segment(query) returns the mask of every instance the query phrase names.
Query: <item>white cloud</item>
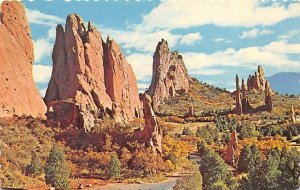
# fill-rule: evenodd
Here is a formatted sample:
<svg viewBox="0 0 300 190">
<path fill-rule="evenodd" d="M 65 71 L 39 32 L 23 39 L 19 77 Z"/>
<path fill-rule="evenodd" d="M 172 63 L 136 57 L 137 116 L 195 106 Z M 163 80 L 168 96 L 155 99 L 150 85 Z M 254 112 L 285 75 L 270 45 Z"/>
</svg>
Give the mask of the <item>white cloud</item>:
<svg viewBox="0 0 300 190">
<path fill-rule="evenodd" d="M 50 26 L 55 26 L 60 23 L 63 23 L 64 21 L 65 20 L 61 18 L 56 16 L 46 14 L 41 12 L 37 10 L 33 10 L 26 8 L 26 13 L 29 23 L 45 25 Z"/>
<path fill-rule="evenodd" d="M 274 2 L 269 6 L 262 6 L 260 2 L 251 0 L 243 1 L 232 0 L 224 1 L 207 1 L 191 0 L 187 1 L 181 0 L 176 1 L 170 0 L 164 0 L 155 8 L 151 10 L 151 12 L 143 16 L 143 23 L 136 26 L 137 27 L 147 29 L 147 30 L 164 29 L 186 28 L 210 24 L 214 24 L 220 26 L 242 26 L 251 27 L 261 25 L 266 26 L 275 24 L 289 18 L 300 17 L 300 2 L 293 2 L 286 6 L 282 4 Z M 163 18 L 169 18 L 167 19 L 161 19 Z"/>
<path fill-rule="evenodd" d="M 191 72 L 207 68 L 211 68 L 215 67 L 224 66 L 255 67 L 259 64 L 278 69 L 284 71 L 293 70 L 297 69 L 300 70 L 300 61 L 291 60 L 287 54 L 292 53 L 296 53 L 300 51 L 299 44 L 289 44 L 285 42 L 273 42 L 264 46 L 257 46 L 242 48 L 238 50 L 230 48 L 224 51 L 218 51 L 210 54 L 191 52 L 184 53 L 183 56 L 188 70 Z"/>
<path fill-rule="evenodd" d="M 39 93 L 40 93 L 42 97 L 44 97 L 46 93 L 47 88 L 41 88 L 43 89 L 39 89 Z"/>
<path fill-rule="evenodd" d="M 231 43 L 231 40 L 227 40 L 223 38 L 218 38 L 211 40 L 217 43 L 223 42 L 224 43 Z"/>
<path fill-rule="evenodd" d="M 53 47 L 53 43 L 50 42 L 49 39 L 41 38 L 42 39 L 34 40 L 33 39 L 34 51 L 35 59 L 35 63 L 37 63 L 41 61 L 45 56 L 49 56 L 51 54 Z"/>
<path fill-rule="evenodd" d="M 214 69 L 206 68 L 208 69 L 199 69 L 190 71 L 189 74 L 194 75 L 201 75 L 208 76 L 219 75 L 225 73 L 225 71 L 224 70 Z"/>
<path fill-rule="evenodd" d="M 97 28 L 101 28 L 101 32 L 106 36 L 110 35 L 109 36 L 114 39 L 125 48 L 128 49 L 132 48 L 139 51 L 148 52 L 154 52 L 158 42 L 163 38 L 168 41 L 169 46 L 170 48 L 176 45 L 177 41 L 181 38 L 181 35 L 176 35 L 171 33 L 170 31 L 164 30 L 152 32 L 148 32 L 141 30 L 120 30 L 108 28 L 103 28 L 99 27 Z"/>
<path fill-rule="evenodd" d="M 199 40 L 201 40 L 203 38 L 199 32 L 195 33 L 191 33 L 183 36 L 182 35 L 181 42 L 179 43 L 187 45 L 191 45 Z"/>
<path fill-rule="evenodd" d="M 142 80 L 147 78 L 151 78 L 152 74 L 152 67 L 153 59 L 151 54 L 142 54 L 134 53 L 136 54 L 132 54 L 127 57 L 128 62 L 130 63 L 133 68 L 135 74 L 138 80 Z"/>
<path fill-rule="evenodd" d="M 278 37 L 280 39 L 288 39 L 296 36 L 300 36 L 300 30 L 290 30 L 288 31 L 287 32 L 287 33 Z"/>
<path fill-rule="evenodd" d="M 239 36 L 241 39 L 250 38 L 254 38 L 258 36 L 259 35 L 264 35 L 271 34 L 274 32 L 268 29 L 264 29 L 262 30 L 255 28 L 252 29 L 247 31 L 243 31 L 241 35 Z"/>
<path fill-rule="evenodd" d="M 138 83 L 138 89 L 140 93 L 143 93 L 144 92 L 149 88 L 150 84 L 146 83 Z"/>
<path fill-rule="evenodd" d="M 263 50 L 278 54 L 300 54 L 300 44 L 290 44 L 286 42 L 288 41 L 275 41 L 263 47 Z"/>
<path fill-rule="evenodd" d="M 33 65 L 33 77 L 35 82 L 38 83 L 48 83 L 51 77 L 52 69 L 52 67 L 51 66 L 39 65 Z"/>
</svg>

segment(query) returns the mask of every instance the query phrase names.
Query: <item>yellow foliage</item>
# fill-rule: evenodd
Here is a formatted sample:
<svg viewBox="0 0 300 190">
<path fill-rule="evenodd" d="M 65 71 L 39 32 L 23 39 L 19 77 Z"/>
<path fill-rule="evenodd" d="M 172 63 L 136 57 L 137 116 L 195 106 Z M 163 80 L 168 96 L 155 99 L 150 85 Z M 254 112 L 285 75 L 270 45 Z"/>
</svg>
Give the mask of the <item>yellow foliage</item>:
<svg viewBox="0 0 300 190">
<path fill-rule="evenodd" d="M 189 153 L 193 151 L 193 147 L 189 144 L 185 142 L 177 140 L 169 136 L 165 136 L 163 142 L 163 151 L 165 155 L 169 155 L 172 154 L 178 161 L 182 159 L 186 159 Z"/>
<path fill-rule="evenodd" d="M 262 157 L 265 158 L 266 154 L 268 153 L 270 149 L 275 148 L 279 148 L 277 149 L 282 150 L 283 147 L 285 147 L 289 150 L 291 147 L 290 148 L 290 143 L 285 140 L 285 139 L 278 135 L 274 136 L 276 137 L 266 137 L 261 140 L 257 140 L 256 138 L 246 138 L 242 140 L 240 140 L 237 146 L 236 152 L 238 156 L 240 153 L 241 149 L 247 145 L 251 146 L 252 144 L 256 144 L 261 152 L 262 153 Z"/>
</svg>

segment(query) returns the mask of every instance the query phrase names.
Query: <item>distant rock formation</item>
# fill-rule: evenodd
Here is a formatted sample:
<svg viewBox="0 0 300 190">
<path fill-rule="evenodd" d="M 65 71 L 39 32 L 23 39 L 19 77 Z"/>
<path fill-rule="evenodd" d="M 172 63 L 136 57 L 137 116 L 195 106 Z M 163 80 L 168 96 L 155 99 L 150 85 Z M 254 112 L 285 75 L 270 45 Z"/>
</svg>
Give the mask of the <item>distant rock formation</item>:
<svg viewBox="0 0 300 190">
<path fill-rule="evenodd" d="M 31 36 L 31 34 L 24 7 L 20 1 L 4 1 L 1 3 L 0 16 L 0 90 L 0 117 L 10 117 L 14 115 L 30 115 L 34 117 L 40 116 L 44 116 L 46 111 L 46 107 L 40 94 L 34 82 L 32 72 L 32 65 L 34 60 L 33 47 Z"/>
<path fill-rule="evenodd" d="M 296 121 L 296 115 L 294 110 L 294 106 L 292 104 L 291 111 L 291 117 L 292 123 L 295 123 Z"/>
<path fill-rule="evenodd" d="M 270 87 L 269 81 L 266 81 L 265 88 L 265 110 L 269 112 L 271 112 L 273 108 L 272 95 L 272 91 Z"/>
<path fill-rule="evenodd" d="M 249 91 L 253 91 L 262 92 L 266 89 L 265 88 L 266 81 L 263 69 L 261 65 L 259 65 L 257 70 L 254 75 L 249 75 L 247 82 L 247 87 Z"/>
<path fill-rule="evenodd" d="M 235 113 L 239 115 L 241 115 L 243 112 L 241 97 L 241 92 L 239 82 L 239 78 L 237 74 L 236 76 L 236 89 L 235 94 L 236 92 L 235 102 L 236 100 L 235 107 Z"/>
<path fill-rule="evenodd" d="M 162 154 L 162 131 L 161 127 L 158 123 L 152 106 L 152 98 L 146 93 L 145 92 L 142 96 L 143 108 L 143 112 L 145 121 L 145 125 L 143 130 L 140 129 L 135 131 L 134 136 L 141 142 L 145 142 L 151 149 L 154 154 Z"/>
<path fill-rule="evenodd" d="M 240 89 L 238 74 L 237 76 L 236 74 L 236 88 L 235 95 L 236 99 L 235 108 L 234 112 L 239 115 L 243 114 L 244 113 L 249 113 L 255 111 L 255 109 L 251 106 L 249 98 L 247 94 L 247 93 L 251 92 L 258 93 L 264 92 L 265 94 L 265 103 L 264 105 L 257 108 L 257 111 L 267 111 L 271 112 L 273 108 L 272 97 L 272 93 L 273 93 L 269 83 L 265 78 L 263 68 L 260 66 L 258 66 L 258 71 L 254 73 L 256 74 L 254 75 L 250 75 L 247 82 L 247 87 L 245 84 L 244 79 L 242 79 L 242 84 Z"/>
<path fill-rule="evenodd" d="M 237 135 L 235 130 L 232 130 L 231 133 L 231 137 L 229 142 L 228 143 L 226 153 L 225 161 L 230 164 L 234 166 L 236 165 L 236 161 L 237 157 L 236 159 L 235 149 L 236 149 L 238 144 L 238 140 Z"/>
<path fill-rule="evenodd" d="M 83 129 L 88 132 L 93 128 L 95 120 L 107 116 L 114 118 L 118 122 L 127 121 L 139 116 L 141 106 L 139 98 L 136 78 L 131 67 L 127 62 L 119 46 L 113 40 L 108 38 L 106 44 L 102 39 L 101 35 L 89 21 L 87 29 L 80 15 L 72 14 L 67 17 L 65 31 L 62 25 L 58 25 L 56 31 L 56 40 L 53 51 L 53 70 L 46 94 L 44 99 L 47 105 L 48 109 L 47 115 L 49 119 L 58 121 L 63 125 L 67 125 L 71 124 Z"/>
<path fill-rule="evenodd" d="M 164 103 L 165 101 L 170 99 L 178 95 L 182 95 L 189 91 L 189 76 L 182 57 L 177 51 L 173 52 L 170 52 L 167 41 L 163 40 L 157 44 L 156 50 L 153 57 L 153 67 L 152 82 L 147 92 L 152 98 L 155 111 L 159 105 Z"/>
</svg>

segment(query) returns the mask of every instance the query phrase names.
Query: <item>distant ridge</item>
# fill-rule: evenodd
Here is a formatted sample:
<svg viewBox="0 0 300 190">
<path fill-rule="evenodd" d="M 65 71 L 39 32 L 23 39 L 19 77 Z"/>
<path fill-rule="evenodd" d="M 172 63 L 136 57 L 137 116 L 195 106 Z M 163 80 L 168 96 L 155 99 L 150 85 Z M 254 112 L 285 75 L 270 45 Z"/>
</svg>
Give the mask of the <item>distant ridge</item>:
<svg viewBox="0 0 300 190">
<path fill-rule="evenodd" d="M 300 72 L 279 72 L 281 73 L 277 73 L 267 78 L 270 82 L 271 85 L 273 89 L 274 90 L 282 94 L 295 94 L 300 95 Z"/>
</svg>

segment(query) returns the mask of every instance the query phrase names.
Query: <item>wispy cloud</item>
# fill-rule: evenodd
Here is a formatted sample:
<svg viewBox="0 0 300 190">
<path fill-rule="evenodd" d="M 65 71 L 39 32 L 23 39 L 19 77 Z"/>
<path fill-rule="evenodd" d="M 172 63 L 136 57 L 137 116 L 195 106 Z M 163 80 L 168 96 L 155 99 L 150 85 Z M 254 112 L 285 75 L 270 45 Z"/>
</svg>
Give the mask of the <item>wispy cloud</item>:
<svg viewBox="0 0 300 190">
<path fill-rule="evenodd" d="M 242 26 L 251 27 L 260 25 L 265 26 L 273 25 L 284 20 L 300 16 L 300 2 L 293 2 L 286 6 L 276 2 L 271 2 L 272 4 L 268 6 L 263 6 L 257 1 L 238 1 L 234 0 L 224 1 L 207 1 L 191 0 L 187 2 L 182 0 L 177 1 L 167 0 L 163 0 L 156 8 L 152 9 L 150 13 L 143 16 L 143 22 L 136 27 L 138 27 L 150 30 L 161 29 L 167 29 L 186 28 L 210 24 L 221 26 Z M 162 18 L 169 18 L 167 19 L 160 19 Z"/>
<path fill-rule="evenodd" d="M 46 38 L 41 38 L 37 40 L 33 40 L 34 47 L 35 63 L 39 63 L 44 57 L 49 56 L 50 56 L 53 48 L 53 43 L 52 43 Z"/>
<path fill-rule="evenodd" d="M 64 21 L 65 20 L 59 17 L 43 13 L 37 10 L 32 10 L 27 8 L 26 11 L 27 17 L 29 22 L 33 24 L 39 24 L 49 26 L 55 26 L 60 23 L 63 23 Z"/>
<path fill-rule="evenodd" d="M 41 65 L 33 65 L 33 77 L 35 82 L 38 83 L 48 83 L 49 80 L 51 76 L 52 71 L 52 67 L 51 66 Z"/>
<path fill-rule="evenodd" d="M 278 37 L 278 39 L 289 39 L 296 36 L 300 36 L 300 29 L 298 30 L 291 30 L 287 31 L 287 33 Z"/>
<path fill-rule="evenodd" d="M 208 69 L 203 69 L 191 70 L 189 73 L 189 74 L 194 75 L 199 75 L 208 76 L 219 75 L 225 73 L 225 71 L 223 70 L 216 69 L 206 68 Z"/>
<path fill-rule="evenodd" d="M 203 38 L 200 33 L 201 32 L 195 32 L 197 33 L 192 33 L 182 36 L 180 44 L 185 45 L 191 45 L 195 43 Z"/>
<path fill-rule="evenodd" d="M 239 36 L 241 39 L 250 38 L 254 38 L 260 35 L 264 35 L 271 34 L 274 32 L 268 29 L 262 29 L 262 30 L 255 28 L 252 29 L 247 31 L 243 31 L 241 35 Z"/>
<path fill-rule="evenodd" d="M 218 43 L 222 43 L 220 42 L 227 43 L 231 43 L 232 41 L 231 40 L 227 40 L 223 38 L 215 38 L 217 39 L 213 39 L 212 41 Z"/>
</svg>

